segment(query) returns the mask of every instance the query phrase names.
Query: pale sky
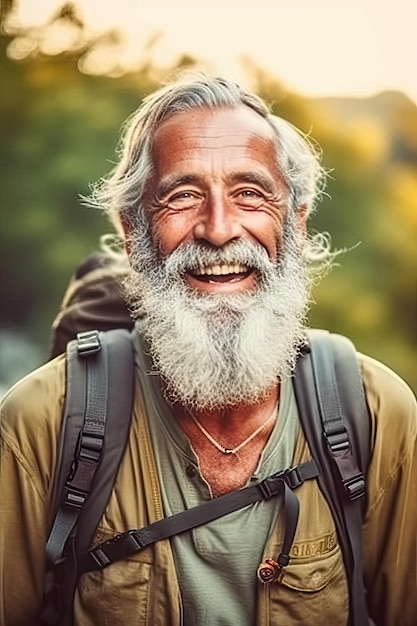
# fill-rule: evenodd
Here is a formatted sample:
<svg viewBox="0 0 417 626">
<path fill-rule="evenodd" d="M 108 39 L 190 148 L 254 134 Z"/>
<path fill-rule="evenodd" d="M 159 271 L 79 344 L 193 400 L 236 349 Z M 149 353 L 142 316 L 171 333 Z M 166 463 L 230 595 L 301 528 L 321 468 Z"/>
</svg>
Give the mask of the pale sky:
<svg viewBox="0 0 417 626">
<path fill-rule="evenodd" d="M 204 67 L 244 82 L 245 78 L 239 58 L 246 56 L 271 73 L 288 88 L 307 96 L 330 95 L 348 95 L 367 96 L 386 89 L 402 90 L 417 103 L 417 0 L 205 0 L 78 0 L 85 23 L 96 30 L 118 27 L 124 31 L 127 41 L 123 56 L 126 62 L 140 61 L 147 41 L 153 32 L 163 33 L 153 51 L 153 61 L 167 66 L 183 52 L 201 60 Z M 17 0 L 18 14 L 23 23 L 43 23 L 63 4 L 57 0 Z"/>
</svg>

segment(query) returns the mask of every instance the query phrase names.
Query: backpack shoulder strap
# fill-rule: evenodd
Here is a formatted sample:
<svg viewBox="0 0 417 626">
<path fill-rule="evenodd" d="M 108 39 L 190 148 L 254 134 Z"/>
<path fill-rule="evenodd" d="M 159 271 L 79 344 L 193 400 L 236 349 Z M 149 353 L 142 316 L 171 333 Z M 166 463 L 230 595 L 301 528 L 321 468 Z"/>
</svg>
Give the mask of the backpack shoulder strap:
<svg viewBox="0 0 417 626">
<path fill-rule="evenodd" d="M 351 617 L 351 626 L 362 626 L 368 623 L 362 568 L 362 527 L 365 496 L 365 476 L 370 456 L 370 419 L 355 349 L 352 343 L 347 338 L 324 331 L 314 330 L 309 332 L 307 345 L 303 355 L 298 360 L 294 381 L 294 387 L 302 426 L 312 454 L 319 469 L 318 482 L 332 512 L 341 546 L 350 591 Z"/>
<path fill-rule="evenodd" d="M 104 435 L 103 456 L 106 460 L 98 466 L 87 504 L 81 514 L 77 534 L 76 546 L 78 556 L 90 547 L 95 531 L 110 498 L 117 475 L 128 441 L 132 417 L 134 397 L 134 380 L 135 376 L 132 334 L 128 329 L 116 329 L 100 333 L 102 344 L 106 352 L 106 368 L 105 397 L 97 396 L 102 408 L 91 405 L 91 409 L 94 413 L 94 417 L 102 412 L 106 415 L 106 423 Z"/>
<path fill-rule="evenodd" d="M 89 548 L 99 521 L 110 497 L 127 442 L 131 420 L 134 390 L 134 371 L 131 333 L 123 329 L 116 329 L 105 333 L 94 331 L 80 333 L 67 347 L 67 387 L 59 455 L 55 477 L 52 510 L 55 514 L 46 549 L 49 564 L 59 572 L 59 581 L 65 580 L 70 594 L 71 582 L 76 581 L 76 566 L 77 556 Z M 46 592 L 46 605 L 52 598 L 47 587 Z M 106 463 L 100 463 L 105 455 Z"/>
</svg>

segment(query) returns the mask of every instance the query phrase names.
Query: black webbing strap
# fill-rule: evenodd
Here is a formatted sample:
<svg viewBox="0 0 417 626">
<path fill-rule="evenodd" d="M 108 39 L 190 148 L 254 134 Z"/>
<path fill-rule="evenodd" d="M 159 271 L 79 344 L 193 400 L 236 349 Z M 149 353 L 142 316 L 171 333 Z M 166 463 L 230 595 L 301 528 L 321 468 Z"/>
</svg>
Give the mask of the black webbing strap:
<svg viewBox="0 0 417 626">
<path fill-rule="evenodd" d="M 89 358 L 101 350 L 100 334 L 96 331 L 78 333 L 76 344 L 72 343 L 68 345 L 67 364 L 67 378 L 74 383 L 76 375 L 72 378 L 72 371 L 77 358 L 85 359 L 85 366 L 86 387 L 84 421 L 82 429 L 79 434 L 75 453 L 70 473 L 65 483 L 62 496 L 47 544 L 46 551 L 49 561 L 54 564 L 58 563 L 62 557 L 67 540 L 76 524 L 85 502 L 91 490 L 91 486 L 102 454 L 107 408 L 107 358 Z"/>
<path fill-rule="evenodd" d="M 287 566 L 290 560 L 290 553 L 297 527 L 299 514 L 299 500 L 285 479 L 283 479 L 284 503 L 284 508 L 285 530 L 281 551 L 277 557 L 277 563 L 280 570 Z M 314 465 L 314 474 L 310 478 L 317 477 L 318 473 L 317 468 L 314 461 L 309 461 L 310 464 Z"/>
<path fill-rule="evenodd" d="M 97 546 L 82 556 L 79 562 L 79 575 L 92 571 L 102 569 L 114 562 L 125 558 L 160 540 L 174 536 L 202 525 L 254 503 L 263 500 L 267 500 L 279 494 L 284 494 L 285 532 L 282 553 L 279 558 L 281 566 L 287 566 L 298 519 L 299 505 L 298 499 L 292 491 L 305 481 L 317 477 L 318 473 L 315 461 L 309 461 L 301 465 L 276 473 L 257 483 L 248 487 L 229 493 L 177 514 L 157 521 L 141 529 L 134 529 L 117 535 L 113 538 Z"/>
<path fill-rule="evenodd" d="M 351 626 L 364 626 L 369 624 L 363 580 L 362 543 L 362 504 L 365 492 L 364 474 L 370 454 L 369 431 L 369 418 L 355 349 L 352 343 L 344 337 L 330 334 L 326 331 L 309 331 L 309 345 L 298 361 L 295 376 L 293 381 L 302 425 L 310 448 L 319 470 L 318 482 L 332 512 L 343 556 L 349 585 L 351 609 L 350 622 Z M 318 402 L 311 402 L 315 396 Z"/>
</svg>

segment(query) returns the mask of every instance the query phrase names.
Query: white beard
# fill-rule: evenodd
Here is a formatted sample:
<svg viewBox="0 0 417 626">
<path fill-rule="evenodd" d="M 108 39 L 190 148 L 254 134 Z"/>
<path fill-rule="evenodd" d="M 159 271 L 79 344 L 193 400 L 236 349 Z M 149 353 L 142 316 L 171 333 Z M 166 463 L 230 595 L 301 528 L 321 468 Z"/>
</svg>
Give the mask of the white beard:
<svg viewBox="0 0 417 626">
<path fill-rule="evenodd" d="M 190 244 L 177 248 L 167 259 L 159 259 L 150 242 L 149 234 L 137 229 L 130 238 L 132 272 L 125 284 L 126 294 L 139 329 L 149 343 L 154 367 L 164 380 L 168 398 L 197 409 L 220 409 L 244 403 L 255 403 L 264 397 L 275 383 L 291 375 L 305 328 L 304 321 L 309 299 L 309 282 L 300 253 L 295 243 L 297 238 L 292 224 L 287 224 L 284 248 L 279 264 L 273 263 L 261 246 L 243 240 L 231 243 L 217 250 L 202 244 Z M 191 289 L 185 282 L 183 276 L 185 270 L 208 264 L 222 262 L 248 265 L 257 269 L 257 288 L 253 291 L 236 294 L 203 294 Z"/>
</svg>

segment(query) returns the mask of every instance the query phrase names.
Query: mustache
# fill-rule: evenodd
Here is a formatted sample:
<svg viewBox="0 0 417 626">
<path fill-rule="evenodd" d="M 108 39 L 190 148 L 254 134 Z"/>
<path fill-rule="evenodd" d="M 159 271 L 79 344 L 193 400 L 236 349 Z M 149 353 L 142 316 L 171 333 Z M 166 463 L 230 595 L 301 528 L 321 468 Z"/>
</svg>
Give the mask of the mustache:
<svg viewBox="0 0 417 626">
<path fill-rule="evenodd" d="M 179 276 L 188 272 L 192 272 L 202 268 L 214 265 L 243 265 L 255 271 L 260 275 L 267 276 L 272 272 L 276 273 L 277 267 L 277 263 L 269 257 L 267 251 L 258 243 L 244 240 L 239 240 L 226 244 L 220 248 L 215 248 L 203 243 L 190 243 L 182 244 L 168 256 L 163 261 L 166 273 L 172 276 Z"/>
</svg>

